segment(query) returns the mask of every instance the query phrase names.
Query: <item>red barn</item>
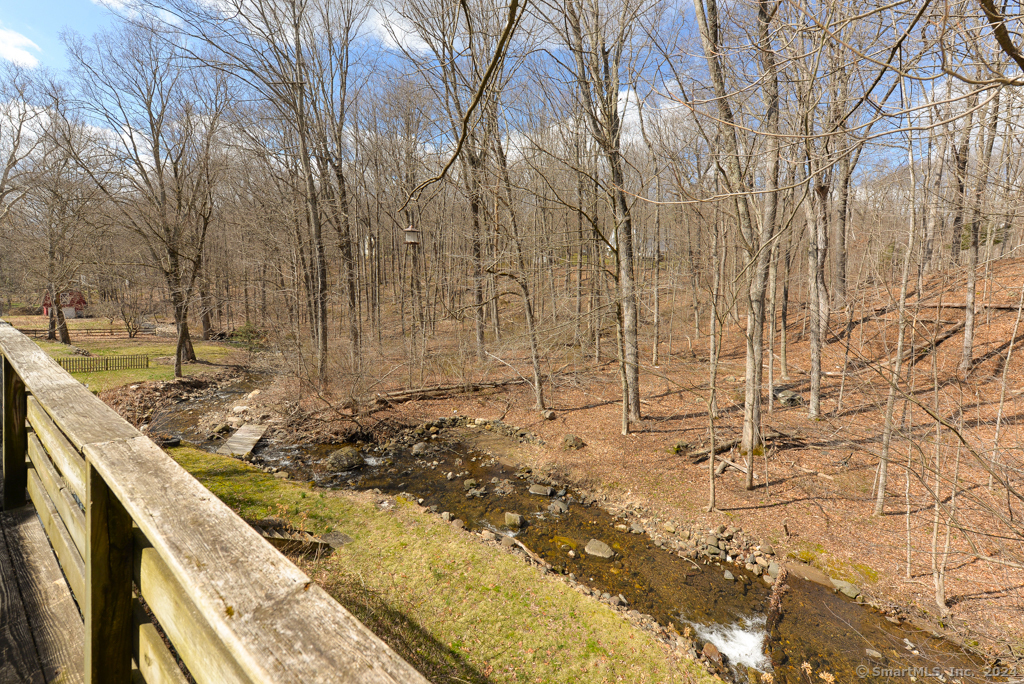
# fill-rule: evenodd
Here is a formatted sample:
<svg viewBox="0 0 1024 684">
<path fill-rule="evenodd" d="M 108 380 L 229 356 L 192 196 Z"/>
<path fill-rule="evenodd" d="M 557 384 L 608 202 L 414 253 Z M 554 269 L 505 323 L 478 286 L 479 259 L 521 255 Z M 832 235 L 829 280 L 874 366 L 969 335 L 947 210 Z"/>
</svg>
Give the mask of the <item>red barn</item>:
<svg viewBox="0 0 1024 684">
<path fill-rule="evenodd" d="M 72 290 L 60 293 L 60 305 L 64 312 L 65 318 L 71 318 L 80 317 L 88 305 L 81 292 Z M 43 305 L 43 314 L 49 317 L 52 304 L 49 292 L 44 294 Z"/>
</svg>

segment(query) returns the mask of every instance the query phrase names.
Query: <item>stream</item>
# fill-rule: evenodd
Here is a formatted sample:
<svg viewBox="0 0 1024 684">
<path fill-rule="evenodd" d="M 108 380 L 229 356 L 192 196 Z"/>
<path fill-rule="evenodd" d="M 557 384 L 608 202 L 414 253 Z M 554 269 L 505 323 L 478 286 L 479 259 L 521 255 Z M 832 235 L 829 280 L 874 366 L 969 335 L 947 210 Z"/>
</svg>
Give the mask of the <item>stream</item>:
<svg viewBox="0 0 1024 684">
<path fill-rule="evenodd" d="M 741 530 L 644 530 L 627 511 L 608 512 L 585 492 L 502 462 L 480 445 L 528 439 L 532 436 L 503 424 L 448 417 L 404 432 L 387 444 L 311 445 L 260 443 L 247 460 L 269 471 L 285 470 L 291 478 L 324 487 L 375 490 L 388 496 L 406 495 L 433 511 L 464 522 L 466 529 L 510 536 L 541 558 L 549 569 L 590 588 L 594 595 L 643 623 L 642 614 L 695 640 L 697 653 L 709 654 L 704 644 L 710 642 L 725 659 L 720 665 L 710 650 L 709 665 L 729 680 L 742 683 L 853 682 L 1008 682 L 1007 671 L 937 635 L 906 623 L 896 624 L 876 610 L 821 585 L 790 574 L 771 607 L 772 585 L 743 567 L 759 547 Z M 154 416 L 153 429 L 212 451 L 221 444 L 196 430 L 205 412 L 220 412 L 254 387 L 250 381 L 202 398 L 177 405 Z M 739 563 L 707 556 L 711 540 L 739 554 Z M 613 558 L 599 558 L 585 551 L 594 538 L 612 547 Z M 337 450 L 356 466 L 340 470 Z M 505 513 L 519 514 L 523 525 L 511 524 Z"/>
</svg>

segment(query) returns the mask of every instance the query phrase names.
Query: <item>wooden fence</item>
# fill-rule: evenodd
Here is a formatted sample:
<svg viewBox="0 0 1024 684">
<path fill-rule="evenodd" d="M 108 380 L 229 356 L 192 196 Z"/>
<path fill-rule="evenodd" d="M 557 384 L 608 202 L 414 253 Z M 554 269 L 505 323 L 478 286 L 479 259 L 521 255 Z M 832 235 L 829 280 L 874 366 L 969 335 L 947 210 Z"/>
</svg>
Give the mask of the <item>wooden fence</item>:
<svg viewBox="0 0 1024 684">
<path fill-rule="evenodd" d="M 116 355 L 114 356 L 102 356 L 94 357 L 76 356 L 58 357 L 56 360 L 60 366 L 70 373 L 92 372 L 137 369 L 144 369 L 149 367 L 149 355 Z"/>
<path fill-rule="evenodd" d="M 86 683 L 186 682 L 170 651 L 137 600 L 140 596 L 198 684 L 351 682 L 428 684 L 426 680 L 152 442 L 111 410 L 16 329 L 0 320 L 3 393 L 3 509 L 12 510 L 32 501 L 84 618 L 84 668 Z"/>
<path fill-rule="evenodd" d="M 69 327 L 69 333 L 73 339 L 81 337 L 112 337 L 128 336 L 128 333 L 124 327 L 116 328 L 73 328 Z M 40 338 L 45 338 L 49 332 L 47 328 L 18 328 L 18 330 L 29 337 Z M 155 329 L 148 328 L 146 329 L 140 329 L 135 336 L 152 335 L 156 335 Z"/>
</svg>

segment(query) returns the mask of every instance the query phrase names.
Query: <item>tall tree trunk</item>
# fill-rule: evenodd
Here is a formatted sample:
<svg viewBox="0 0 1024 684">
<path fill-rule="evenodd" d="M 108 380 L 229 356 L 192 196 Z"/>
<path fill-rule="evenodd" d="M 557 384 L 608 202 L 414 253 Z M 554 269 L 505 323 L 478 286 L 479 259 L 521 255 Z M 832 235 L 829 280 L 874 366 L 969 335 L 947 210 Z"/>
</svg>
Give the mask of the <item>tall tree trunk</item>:
<svg viewBox="0 0 1024 684">
<path fill-rule="evenodd" d="M 639 379 L 638 317 L 634 270 L 634 257 L 632 221 L 625 193 L 625 180 L 621 165 L 621 158 L 617 153 L 609 155 L 616 226 L 617 281 L 622 335 L 627 415 L 630 421 L 641 420 Z"/>
<path fill-rule="evenodd" d="M 973 129 L 973 122 L 974 112 L 977 101 L 977 94 L 973 93 L 964 105 L 968 112 L 963 122 L 963 128 L 959 143 L 954 142 L 953 151 L 954 171 L 957 191 L 956 196 L 956 205 L 953 218 L 952 261 L 954 265 L 959 263 L 962 247 L 964 222 L 968 206 L 967 180 L 970 146 Z"/>
<path fill-rule="evenodd" d="M 721 171 L 732 199 L 746 256 L 743 270 L 747 273 L 748 280 L 746 383 L 741 451 L 749 460 L 763 449 L 760 428 L 760 414 L 761 392 L 760 383 L 753 385 L 761 377 L 763 358 L 764 297 L 767 279 L 768 254 L 760 248 L 770 236 L 774 226 L 764 226 L 758 231 L 751 215 L 747 186 L 741 164 L 740 151 L 732 108 L 728 97 L 721 54 L 719 17 L 717 0 L 694 0 L 695 11 L 703 48 L 714 91 L 719 121 L 719 141 L 723 149 Z M 761 58 L 766 59 L 766 96 L 769 118 L 777 121 L 778 96 L 774 70 L 774 61 L 769 49 Z M 762 19 L 766 31 L 768 19 L 766 14 Z M 749 479 L 752 469 L 748 468 Z"/>
<path fill-rule="evenodd" d="M 305 96 L 305 72 L 299 26 L 296 20 L 293 30 L 294 49 L 296 57 L 294 90 L 295 104 L 295 126 L 299 144 L 299 160 L 303 176 L 306 207 L 311 233 L 312 252 L 311 259 L 312 271 L 310 299 L 312 317 L 311 329 L 314 348 L 316 383 L 321 388 L 326 384 L 328 339 L 327 318 L 327 307 L 328 295 L 326 258 L 319 203 L 319 197 L 314 176 L 308 142 L 308 129 Z"/>
<path fill-rule="evenodd" d="M 542 411 L 545 407 L 540 368 L 539 347 L 536 333 L 532 299 L 527 277 L 527 261 L 522 245 L 518 215 L 513 199 L 507 161 L 501 140 L 496 137 L 494 146 L 501 174 L 501 180 L 504 190 L 504 202 L 509 213 L 512 235 L 512 242 L 515 248 L 518 271 L 514 279 L 520 288 L 524 304 L 524 313 L 530 344 L 535 396 L 535 408 Z"/>
<path fill-rule="evenodd" d="M 979 161 L 978 176 L 975 189 L 970 229 L 970 243 L 967 268 L 967 279 L 965 310 L 965 322 L 960 370 L 964 373 L 968 372 L 973 364 L 973 344 L 975 328 L 975 309 L 977 285 L 977 276 L 979 253 L 979 239 L 982 203 L 988 180 L 994 142 L 997 131 L 999 108 L 999 91 L 997 90 L 990 103 L 982 153 Z M 987 226 L 987 230 L 992 231 L 992 226 Z"/>
<path fill-rule="evenodd" d="M 848 306 L 848 297 L 847 293 L 848 281 L 847 269 L 848 265 L 847 236 L 850 187 L 853 169 L 853 163 L 850 152 L 844 152 L 838 161 L 838 194 L 835 213 L 836 227 L 836 267 L 834 292 L 836 308 L 842 309 Z"/>
<path fill-rule="evenodd" d="M 199 278 L 199 297 L 201 309 L 202 339 L 206 341 L 210 339 L 212 335 L 211 306 L 211 299 L 209 291 L 209 285 L 206 276 Z"/>
<path fill-rule="evenodd" d="M 810 344 L 810 380 L 809 417 L 816 418 L 820 417 L 821 367 L 822 349 L 826 339 L 829 316 L 828 294 L 825 283 L 825 265 L 827 261 L 828 230 L 827 221 L 829 186 L 819 182 L 818 174 L 812 174 L 808 181 L 812 184 L 811 199 L 811 210 L 808 215 L 808 277 L 809 299 L 808 316 Z"/>
<path fill-rule="evenodd" d="M 472 263 L 473 303 L 475 314 L 475 347 L 478 361 L 483 361 L 485 357 L 485 323 L 484 280 L 482 264 L 483 254 L 482 236 L 483 222 L 481 205 L 479 172 L 474 161 L 470 161 L 463 166 L 469 177 L 469 198 L 472 223 L 471 250 Z"/>
<path fill-rule="evenodd" d="M 903 263 L 900 294 L 898 305 L 898 323 L 896 355 L 890 362 L 889 387 L 884 417 L 882 448 L 879 466 L 876 499 L 873 515 L 883 516 L 886 493 L 887 474 L 893 425 L 893 417 L 897 392 L 901 374 L 906 332 L 906 303 L 910 269 L 916 247 L 917 229 L 917 212 L 913 211 L 911 216 L 908 232 L 908 244 Z M 911 143 L 910 148 L 910 165 L 912 204 L 916 204 L 916 181 L 913 148 Z"/>
<path fill-rule="evenodd" d="M 935 244 L 936 236 L 941 234 L 941 227 L 943 219 L 940 208 L 940 204 L 943 174 L 945 166 L 944 162 L 948 145 L 949 135 L 939 135 L 940 139 L 937 151 L 933 151 L 934 140 L 938 132 L 934 128 L 929 134 L 929 157 L 927 162 L 929 195 L 927 199 L 926 210 L 923 264 L 923 268 L 928 271 L 932 270 L 935 265 Z"/>
<path fill-rule="evenodd" d="M 56 330 L 59 342 L 68 346 L 71 342 L 66 320 L 62 306 L 55 306 L 56 320 Z"/>
<path fill-rule="evenodd" d="M 355 366 L 360 362 L 361 340 L 357 302 L 357 282 L 356 263 L 352 246 L 352 225 L 348 187 L 342 163 L 333 163 L 332 166 L 337 186 L 335 190 L 337 194 L 335 205 L 335 228 L 338 236 L 343 270 L 342 279 L 344 284 L 347 307 L 350 348 L 350 360 Z"/>
<path fill-rule="evenodd" d="M 721 286 L 721 279 L 720 275 L 722 267 L 719 263 L 719 251 L 720 233 L 717 220 L 715 222 L 712 249 L 712 263 L 714 270 L 710 307 L 709 376 L 708 412 L 709 430 L 709 503 L 706 511 L 713 512 L 716 508 L 716 431 L 715 424 L 717 417 L 717 379 L 719 343 L 718 308 Z"/>
</svg>

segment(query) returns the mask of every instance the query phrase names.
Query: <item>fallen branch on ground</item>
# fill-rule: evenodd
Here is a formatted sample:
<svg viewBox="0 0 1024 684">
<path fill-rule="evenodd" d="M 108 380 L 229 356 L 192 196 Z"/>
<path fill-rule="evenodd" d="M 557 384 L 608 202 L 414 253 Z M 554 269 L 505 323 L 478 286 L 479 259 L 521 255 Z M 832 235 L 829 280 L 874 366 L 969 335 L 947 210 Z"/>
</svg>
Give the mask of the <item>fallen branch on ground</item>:
<svg viewBox="0 0 1024 684">
<path fill-rule="evenodd" d="M 430 386 L 382 393 L 377 393 L 370 402 L 375 404 L 394 403 L 402 403 L 422 399 L 431 399 L 444 397 L 456 394 L 469 393 L 484 390 L 516 385 L 527 384 L 525 380 L 520 377 L 499 381 L 477 382 Z"/>
<path fill-rule="evenodd" d="M 715 448 L 716 455 L 727 451 L 740 444 L 742 440 L 739 438 L 716 443 Z M 710 453 L 710 449 L 702 449 L 696 451 L 688 452 L 688 456 L 692 459 L 694 463 L 699 463 L 706 459 Z M 762 436 L 762 442 L 783 437 L 782 433 L 774 432 L 769 432 Z"/>
</svg>

